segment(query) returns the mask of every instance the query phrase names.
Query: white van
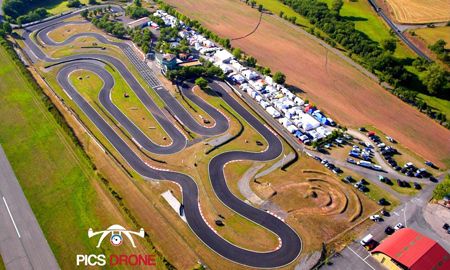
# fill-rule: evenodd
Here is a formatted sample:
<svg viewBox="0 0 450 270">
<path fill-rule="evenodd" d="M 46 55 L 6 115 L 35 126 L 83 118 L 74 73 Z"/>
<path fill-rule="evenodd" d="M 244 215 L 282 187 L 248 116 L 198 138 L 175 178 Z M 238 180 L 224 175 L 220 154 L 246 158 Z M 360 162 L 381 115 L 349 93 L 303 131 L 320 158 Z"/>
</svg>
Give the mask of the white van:
<svg viewBox="0 0 450 270">
<path fill-rule="evenodd" d="M 360 242 L 361 245 L 364 246 L 368 245 L 373 239 L 373 235 L 371 234 L 369 234 L 365 236 Z"/>
</svg>

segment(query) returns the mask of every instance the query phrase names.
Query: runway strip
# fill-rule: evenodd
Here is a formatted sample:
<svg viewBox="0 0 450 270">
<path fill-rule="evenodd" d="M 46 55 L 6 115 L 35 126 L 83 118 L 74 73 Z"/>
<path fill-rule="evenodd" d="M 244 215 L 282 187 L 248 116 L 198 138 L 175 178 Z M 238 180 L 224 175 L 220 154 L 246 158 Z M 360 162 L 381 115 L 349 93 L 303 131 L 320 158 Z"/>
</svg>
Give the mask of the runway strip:
<svg viewBox="0 0 450 270">
<path fill-rule="evenodd" d="M 7 269 L 19 269 L 23 270 L 32 269 L 59 269 L 57 262 L 34 215 L 16 177 L 9 163 L 3 150 L 0 145 L 0 245 L 0 254 Z"/>
<path fill-rule="evenodd" d="M 103 62 L 111 64 L 130 85 L 144 104 L 155 117 L 159 117 L 160 124 L 172 138 L 173 142 L 172 151 L 178 150 L 180 140 L 170 121 L 165 122 L 159 114 L 155 104 L 123 63 L 111 56 L 99 54 L 91 54 L 75 55 L 61 59 L 52 59 L 46 56 L 35 42 L 30 37 L 30 32 L 42 29 L 38 36 L 48 46 L 59 46 L 51 42 L 45 33 L 56 21 L 30 27 L 23 37 L 28 49 L 42 61 L 51 62 L 66 60 L 74 60 L 63 65 L 57 76 L 58 82 L 62 87 L 136 172 L 143 176 L 151 179 L 171 181 L 181 185 L 186 218 L 189 226 L 193 231 L 204 243 L 221 256 L 240 264 L 260 268 L 270 268 L 283 266 L 290 263 L 298 257 L 302 247 L 300 238 L 294 230 L 285 223 L 276 217 L 251 206 L 234 196 L 227 186 L 224 175 L 223 169 L 226 163 L 238 160 L 268 161 L 278 157 L 282 152 L 282 144 L 278 137 L 244 108 L 220 85 L 215 82 L 210 83 L 211 88 L 221 95 L 222 99 L 262 135 L 268 143 L 267 149 L 262 152 L 230 151 L 215 156 L 210 162 L 208 167 L 211 183 L 218 198 L 228 207 L 235 212 L 275 233 L 279 238 L 281 242 L 277 249 L 265 252 L 257 252 L 238 247 L 219 236 L 204 220 L 199 207 L 199 200 L 198 188 L 194 180 L 190 176 L 176 172 L 156 169 L 147 165 L 88 103 L 83 98 L 69 82 L 68 75 L 75 70 L 80 69 L 90 70 L 102 77 L 105 83 L 99 97 L 103 105 L 109 110 L 113 117 L 123 124 L 130 124 L 126 128 L 138 136 L 134 138 L 147 147 L 150 152 L 167 153 L 167 148 L 157 146 L 139 136 L 138 128 L 132 129 L 132 122 L 119 112 L 106 96 L 112 87 L 111 76 L 103 67 Z M 154 87 L 154 89 L 171 110 L 191 131 L 203 135 L 217 135 L 225 132 L 229 128 L 227 119 L 211 106 L 198 98 L 188 97 L 212 117 L 217 122 L 213 128 L 207 128 L 199 125 L 177 100 L 162 86 Z M 119 43 L 119 46 L 135 65 L 139 65 L 129 53 L 135 53 L 126 48 L 127 44 Z M 81 36 L 85 35 L 94 36 L 102 42 L 111 43 L 99 34 L 88 33 L 76 35 Z M 159 80 L 155 77 L 147 82 L 151 85 L 157 85 Z M 101 62 L 81 60 L 83 58 L 89 58 L 103 61 Z M 73 40 L 72 36 L 63 43 Z"/>
</svg>

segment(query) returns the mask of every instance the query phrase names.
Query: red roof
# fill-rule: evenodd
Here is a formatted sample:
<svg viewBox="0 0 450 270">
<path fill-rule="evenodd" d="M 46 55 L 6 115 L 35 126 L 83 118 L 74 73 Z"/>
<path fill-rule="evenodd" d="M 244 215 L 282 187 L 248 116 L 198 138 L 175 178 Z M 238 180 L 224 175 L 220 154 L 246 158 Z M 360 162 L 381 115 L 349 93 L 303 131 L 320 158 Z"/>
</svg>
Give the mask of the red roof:
<svg viewBox="0 0 450 270">
<path fill-rule="evenodd" d="M 410 269 L 413 270 L 424 270 L 422 269 L 439 270 L 450 269 L 450 254 L 435 241 L 409 228 L 405 228 L 399 230 L 382 242 L 381 242 L 379 246 L 372 251 L 372 253 L 381 252 Z"/>
</svg>

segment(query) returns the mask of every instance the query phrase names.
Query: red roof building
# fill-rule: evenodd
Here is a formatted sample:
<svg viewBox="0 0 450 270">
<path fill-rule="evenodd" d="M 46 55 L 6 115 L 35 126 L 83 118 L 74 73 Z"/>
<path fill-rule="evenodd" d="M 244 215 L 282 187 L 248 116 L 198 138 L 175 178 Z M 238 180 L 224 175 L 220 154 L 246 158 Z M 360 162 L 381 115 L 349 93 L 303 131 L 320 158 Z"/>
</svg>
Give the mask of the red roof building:
<svg viewBox="0 0 450 270">
<path fill-rule="evenodd" d="M 382 242 L 372 251 L 372 255 L 385 266 L 389 269 L 432 270 L 446 270 L 450 269 L 450 254 L 441 246 L 433 240 L 409 228 L 405 228 L 399 230 Z"/>
</svg>

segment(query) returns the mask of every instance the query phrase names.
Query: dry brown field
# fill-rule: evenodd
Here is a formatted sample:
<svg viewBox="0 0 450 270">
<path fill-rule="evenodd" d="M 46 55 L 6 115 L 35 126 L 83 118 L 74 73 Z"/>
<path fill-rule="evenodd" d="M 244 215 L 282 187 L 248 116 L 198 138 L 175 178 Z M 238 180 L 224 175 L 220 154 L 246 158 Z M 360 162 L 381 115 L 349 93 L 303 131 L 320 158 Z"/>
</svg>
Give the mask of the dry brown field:
<svg viewBox="0 0 450 270">
<path fill-rule="evenodd" d="M 276 16 L 265 15 L 258 30 L 247 38 L 231 42 L 233 46 L 241 48 L 247 53 L 257 58 L 260 64 L 270 67 L 273 72 L 280 70 L 287 75 L 288 83 L 302 89 L 303 95 L 343 125 L 353 127 L 368 124 L 376 126 L 425 158 L 433 161 L 440 165 L 449 164 L 450 150 L 449 138 L 450 132 L 426 116 L 387 92 L 380 86 L 335 54 L 317 43 L 304 32 L 280 19 Z M 259 16 L 257 11 L 236 0 L 211 1 L 203 0 L 189 0 L 183 1 L 170 0 L 166 1 L 191 18 L 198 20 L 211 30 L 224 37 L 233 38 L 243 36 L 252 30 L 256 24 Z"/>
<path fill-rule="evenodd" d="M 450 0 L 386 0 L 395 18 L 399 23 L 412 24 L 420 24 L 436 22 L 444 22 L 450 20 Z"/>
</svg>

